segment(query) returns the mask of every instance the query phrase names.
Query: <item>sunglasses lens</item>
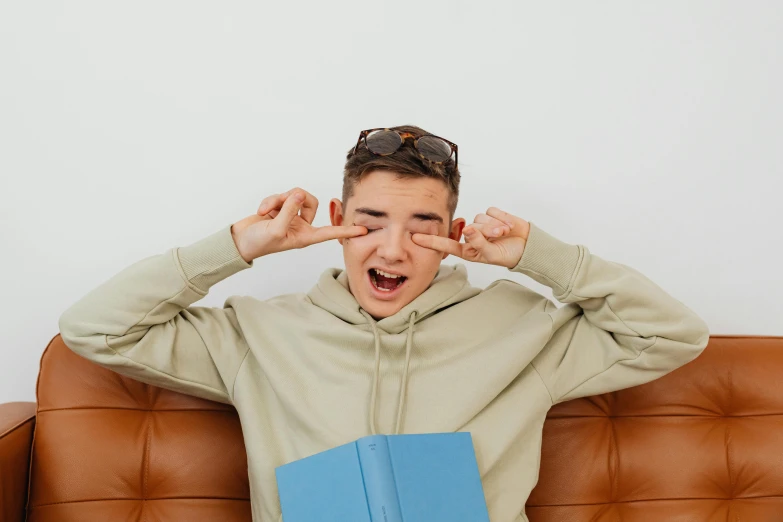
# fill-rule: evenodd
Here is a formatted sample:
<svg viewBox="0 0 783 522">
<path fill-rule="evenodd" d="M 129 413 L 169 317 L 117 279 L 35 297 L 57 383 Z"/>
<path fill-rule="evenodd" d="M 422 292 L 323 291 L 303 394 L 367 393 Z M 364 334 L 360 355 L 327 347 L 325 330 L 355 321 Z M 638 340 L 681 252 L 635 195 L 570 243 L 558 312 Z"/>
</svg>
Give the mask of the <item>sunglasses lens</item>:
<svg viewBox="0 0 783 522">
<path fill-rule="evenodd" d="M 452 149 L 448 143 L 439 138 L 428 136 L 423 136 L 418 139 L 417 147 L 420 153 L 425 157 L 431 161 L 438 162 L 444 162 L 448 160 L 452 153 Z"/>
<path fill-rule="evenodd" d="M 366 137 L 366 143 L 369 150 L 376 154 L 389 154 L 394 152 L 400 147 L 402 140 L 398 133 L 390 130 L 379 130 L 371 133 Z"/>
</svg>

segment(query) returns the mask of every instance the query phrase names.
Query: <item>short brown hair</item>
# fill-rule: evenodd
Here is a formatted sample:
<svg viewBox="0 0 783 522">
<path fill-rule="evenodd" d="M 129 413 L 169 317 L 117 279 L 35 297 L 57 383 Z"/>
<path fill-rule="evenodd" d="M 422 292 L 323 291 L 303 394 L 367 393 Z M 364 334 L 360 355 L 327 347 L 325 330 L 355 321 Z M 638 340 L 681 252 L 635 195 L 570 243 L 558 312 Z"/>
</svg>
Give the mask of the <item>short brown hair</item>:
<svg viewBox="0 0 783 522">
<path fill-rule="evenodd" d="M 376 155 L 370 152 L 362 141 L 355 155 L 352 155 L 353 147 L 347 153 L 343 179 L 342 202 L 345 208 L 348 199 L 353 193 L 354 186 L 369 172 L 375 170 L 393 171 L 399 178 L 407 178 L 426 177 L 438 179 L 444 182 L 449 190 L 448 209 L 450 214 L 449 219 L 453 217 L 458 202 L 460 174 L 453 157 L 443 164 L 430 163 L 420 157 L 410 143 L 407 143 L 391 155 L 383 156 Z M 430 133 L 419 127 L 410 125 L 404 125 L 389 128 L 412 133 L 419 137 Z"/>
</svg>

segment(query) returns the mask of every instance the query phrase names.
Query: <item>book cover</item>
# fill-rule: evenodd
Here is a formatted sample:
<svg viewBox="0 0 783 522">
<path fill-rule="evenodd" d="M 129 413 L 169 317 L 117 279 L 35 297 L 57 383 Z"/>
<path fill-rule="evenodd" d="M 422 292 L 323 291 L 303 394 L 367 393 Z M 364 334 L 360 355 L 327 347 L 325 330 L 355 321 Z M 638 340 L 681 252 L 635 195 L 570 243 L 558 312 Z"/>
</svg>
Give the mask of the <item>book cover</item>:
<svg viewBox="0 0 783 522">
<path fill-rule="evenodd" d="M 468 432 L 389 435 L 372 435 L 278 467 L 275 471 L 284 522 L 490 522 L 471 436 Z"/>
</svg>

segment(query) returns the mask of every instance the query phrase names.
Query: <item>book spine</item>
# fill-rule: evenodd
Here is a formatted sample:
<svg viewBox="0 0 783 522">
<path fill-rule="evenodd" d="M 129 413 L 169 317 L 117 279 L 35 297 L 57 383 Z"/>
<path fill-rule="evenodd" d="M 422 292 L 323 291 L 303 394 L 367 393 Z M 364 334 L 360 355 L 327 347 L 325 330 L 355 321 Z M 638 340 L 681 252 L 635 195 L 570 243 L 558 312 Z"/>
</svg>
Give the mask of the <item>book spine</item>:
<svg viewBox="0 0 783 522">
<path fill-rule="evenodd" d="M 403 522 L 392 467 L 386 435 L 375 435 L 361 438 L 356 443 L 361 465 L 365 488 L 372 522 Z"/>
</svg>

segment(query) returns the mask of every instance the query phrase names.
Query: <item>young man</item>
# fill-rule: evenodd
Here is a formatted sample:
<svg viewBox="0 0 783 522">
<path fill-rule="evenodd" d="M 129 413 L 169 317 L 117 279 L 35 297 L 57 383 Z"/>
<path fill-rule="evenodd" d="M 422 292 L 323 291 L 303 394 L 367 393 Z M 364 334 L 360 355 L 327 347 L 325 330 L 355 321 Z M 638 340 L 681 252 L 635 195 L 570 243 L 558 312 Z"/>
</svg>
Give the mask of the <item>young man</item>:
<svg viewBox="0 0 783 522">
<path fill-rule="evenodd" d="M 464 218 L 454 218 L 459 182 L 455 144 L 431 136 L 419 127 L 405 126 L 363 134 L 346 162 L 342 200 L 333 199 L 329 206 L 332 227 L 311 226 L 319 201 L 299 187 L 264 199 L 257 213 L 191 244 L 140 260 L 93 290 L 63 314 L 59 324 L 64 341 L 73 351 L 103 366 L 146 383 L 234 405 L 240 416 L 247 451 L 254 522 L 276 522 L 281 516 L 274 467 L 377 433 L 471 432 L 492 522 L 525 522 L 524 505 L 538 478 L 542 425 L 552 405 L 575 398 L 608 392 L 652 381 L 696 358 L 708 344 L 708 326 L 692 311 L 633 268 L 595 256 L 584 246 L 564 243 L 522 217 L 491 207 L 466 227 Z M 327 268 L 309 293 L 285 295 L 262 301 L 248 296 L 230 296 L 223 308 L 193 307 L 218 282 L 253 265 L 256 258 L 337 238 L 343 247 L 345 269 Z M 518 283 L 500 278 L 484 290 L 470 286 L 464 264 L 440 265 L 448 254 L 526 275 L 550 288 L 562 307 Z"/>
</svg>

